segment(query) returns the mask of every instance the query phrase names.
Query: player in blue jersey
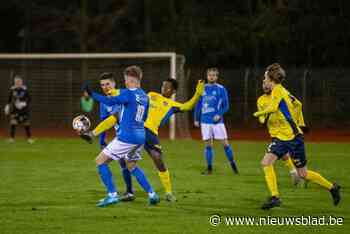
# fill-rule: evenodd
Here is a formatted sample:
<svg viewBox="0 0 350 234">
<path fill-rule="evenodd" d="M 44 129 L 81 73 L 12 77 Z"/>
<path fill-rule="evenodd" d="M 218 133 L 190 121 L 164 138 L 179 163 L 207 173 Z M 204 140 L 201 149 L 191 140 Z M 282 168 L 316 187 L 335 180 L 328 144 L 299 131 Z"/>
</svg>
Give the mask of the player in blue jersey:
<svg viewBox="0 0 350 234">
<path fill-rule="evenodd" d="M 100 82 L 100 86 L 103 92 L 107 96 L 116 96 L 120 94 L 120 90 L 116 88 L 114 76 L 112 73 L 104 72 L 99 76 Z M 126 187 L 126 191 L 123 195 L 123 201 L 131 201 L 135 199 L 132 187 L 132 182 L 131 175 L 127 167 L 124 159 L 120 159 L 119 162 Z M 100 117 L 101 121 L 102 121 L 113 115 L 113 116 L 117 116 L 121 109 L 121 105 L 108 106 L 108 105 L 101 103 L 99 104 L 100 110 Z M 99 135 L 99 142 L 101 149 L 105 148 L 107 146 L 106 139 L 106 132 L 104 132 Z M 118 127 L 117 123 L 114 127 L 117 134 Z"/>
<path fill-rule="evenodd" d="M 115 96 L 119 95 L 120 90 L 115 88 L 115 82 L 114 77 L 112 73 L 105 72 L 100 75 L 100 86 L 103 92 L 106 96 Z M 99 107 L 100 117 L 101 122 L 110 116 L 119 113 L 121 109 L 121 105 L 108 106 L 108 105 L 101 103 L 100 103 Z M 106 132 L 105 132 L 99 135 L 99 143 L 102 149 L 107 146 L 106 139 Z M 115 127 L 116 131 L 118 127 L 118 125 L 117 124 Z"/>
<path fill-rule="evenodd" d="M 159 203 L 159 197 L 154 191 L 144 173 L 137 165 L 137 161 L 141 159 L 141 151 L 142 147 L 145 142 L 145 136 L 144 121 L 146 121 L 149 104 L 149 100 L 147 95 L 141 88 L 142 70 L 136 66 L 130 66 L 125 69 L 124 74 L 126 89 L 121 89 L 119 95 L 114 97 L 107 97 L 91 91 L 88 86 L 85 87 L 86 91 L 97 101 L 112 106 L 117 104 L 122 106 L 119 115 L 119 127 L 117 133 L 117 137 L 110 142 L 101 152 L 96 159 L 97 168 L 101 179 L 107 189 L 108 193 L 106 197 L 98 202 L 97 207 L 103 207 L 117 203 L 120 201 L 111 171 L 108 166 L 111 161 L 116 160 L 124 159 L 130 172 L 136 179 L 141 186 L 148 194 L 150 204 L 155 204 Z"/>
<path fill-rule="evenodd" d="M 195 108 L 194 118 L 195 122 L 194 123 L 196 127 L 201 127 L 202 138 L 205 142 L 205 156 L 207 163 L 207 169 L 201 174 L 208 175 L 212 174 L 213 167 L 212 162 L 214 154 L 213 149 L 213 140 L 220 140 L 223 144 L 225 153 L 234 173 L 238 174 L 238 169 L 234 157 L 233 150 L 229 143 L 225 126 L 223 116 L 229 109 L 229 103 L 227 91 L 223 86 L 217 83 L 219 72 L 217 68 L 209 68 L 207 71 L 207 82 L 202 96 L 198 102 Z"/>
</svg>

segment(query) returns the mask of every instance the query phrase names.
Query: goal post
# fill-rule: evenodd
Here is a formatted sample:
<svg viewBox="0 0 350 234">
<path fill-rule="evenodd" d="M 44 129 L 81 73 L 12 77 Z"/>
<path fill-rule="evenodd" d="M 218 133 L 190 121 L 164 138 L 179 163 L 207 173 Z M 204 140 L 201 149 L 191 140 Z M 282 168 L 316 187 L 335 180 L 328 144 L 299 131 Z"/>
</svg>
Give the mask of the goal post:
<svg viewBox="0 0 350 234">
<path fill-rule="evenodd" d="M 0 60 L 18 60 L 22 61 L 29 60 L 79 60 L 79 59 L 83 61 L 88 60 L 113 59 L 165 59 L 169 61 L 169 76 L 177 80 L 177 71 L 176 66 L 177 54 L 174 52 L 155 52 L 145 53 L 140 53 L 39 53 L 27 54 L 21 53 L 17 54 L 11 53 L 6 53 L 0 54 Z M 175 116 L 173 115 L 170 120 L 169 127 L 169 139 L 174 140 L 176 136 Z M 175 99 L 175 95 L 173 98 Z"/>
</svg>

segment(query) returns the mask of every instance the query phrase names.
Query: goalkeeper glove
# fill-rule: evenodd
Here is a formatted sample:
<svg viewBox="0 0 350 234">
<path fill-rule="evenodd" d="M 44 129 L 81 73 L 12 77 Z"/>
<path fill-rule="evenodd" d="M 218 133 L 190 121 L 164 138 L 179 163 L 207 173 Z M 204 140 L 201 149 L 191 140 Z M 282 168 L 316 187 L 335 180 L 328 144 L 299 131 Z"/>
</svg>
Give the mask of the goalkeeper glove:
<svg viewBox="0 0 350 234">
<path fill-rule="evenodd" d="M 83 91 L 86 91 L 89 95 L 90 97 L 92 95 L 92 91 L 93 91 L 90 86 L 89 83 L 89 81 L 85 81 L 83 84 Z"/>
</svg>

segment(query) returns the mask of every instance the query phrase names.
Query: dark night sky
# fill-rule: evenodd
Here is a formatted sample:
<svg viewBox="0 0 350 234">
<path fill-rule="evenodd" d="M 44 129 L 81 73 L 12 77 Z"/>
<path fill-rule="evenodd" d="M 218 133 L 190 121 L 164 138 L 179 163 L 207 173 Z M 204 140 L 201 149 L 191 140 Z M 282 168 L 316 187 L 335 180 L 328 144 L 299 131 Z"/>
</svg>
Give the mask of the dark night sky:
<svg viewBox="0 0 350 234">
<path fill-rule="evenodd" d="M 238 65 L 257 64 L 265 64 L 272 60 L 280 60 L 284 63 L 297 65 L 304 64 L 323 66 L 327 64 L 334 65 L 350 65 L 349 41 L 350 35 L 350 1 L 342 0 L 327 1 L 323 0 L 295 0 L 291 1 L 279 0 L 229 0 L 210 1 L 206 0 L 171 0 L 167 1 L 159 0 L 112 0 L 98 1 L 86 0 L 89 19 L 86 37 L 87 52 L 175 51 L 185 55 L 188 60 L 194 63 L 202 63 L 204 58 L 209 63 L 234 64 Z M 25 52 L 81 52 L 80 14 L 81 0 L 67 1 L 69 0 L 53 1 L 35 0 L 29 1 L 9 0 L 0 5 L 0 24 L 2 31 L 0 41 L 0 52 L 21 52 L 23 44 L 18 34 L 21 29 L 25 28 L 30 31 L 25 48 Z"/>
</svg>

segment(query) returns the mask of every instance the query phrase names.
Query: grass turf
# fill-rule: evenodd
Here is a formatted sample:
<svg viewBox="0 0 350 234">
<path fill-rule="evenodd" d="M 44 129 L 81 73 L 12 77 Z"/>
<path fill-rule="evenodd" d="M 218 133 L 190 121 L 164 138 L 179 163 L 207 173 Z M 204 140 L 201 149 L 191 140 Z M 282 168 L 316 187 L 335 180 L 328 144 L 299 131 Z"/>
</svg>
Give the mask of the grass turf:
<svg viewBox="0 0 350 234">
<path fill-rule="evenodd" d="M 204 176 L 199 174 L 204 167 L 203 147 L 201 142 L 181 140 L 173 142 L 163 140 L 163 146 L 178 202 L 173 204 L 163 201 L 156 207 L 148 207 L 147 198 L 135 180 L 133 180 L 137 198 L 133 203 L 122 203 L 103 209 L 95 207 L 96 202 L 105 195 L 105 191 L 97 175 L 94 160 L 99 151 L 97 145 L 88 145 L 78 139 L 40 139 L 33 146 L 20 139 L 14 145 L 1 140 L 0 148 L 0 233 L 209 233 L 304 233 L 315 231 L 322 233 L 349 233 L 350 203 L 348 187 L 350 167 L 349 161 L 350 145 L 333 143 L 307 144 L 309 167 L 319 172 L 327 178 L 342 185 L 343 200 L 338 208 L 333 206 L 328 192 L 315 185 L 311 185 L 307 188 L 292 188 L 286 167 L 281 162 L 277 162 L 278 181 L 283 203 L 282 207 L 269 211 L 263 211 L 258 208 L 268 195 L 262 171 L 259 163 L 266 147 L 266 143 L 246 142 L 232 142 L 241 174 L 237 176 L 233 174 L 226 160 L 223 150 L 218 144 L 215 148 L 214 175 Z M 344 218 L 344 225 L 340 226 L 227 226 L 222 223 L 215 228 L 208 223 L 209 216 L 214 214 L 225 216 L 315 216 L 330 215 Z M 149 157 L 144 153 L 140 164 L 156 190 L 165 197 L 156 171 Z M 124 186 L 118 164 L 113 161 L 111 165 L 119 191 L 124 192 Z"/>
</svg>

